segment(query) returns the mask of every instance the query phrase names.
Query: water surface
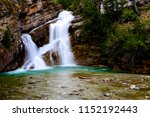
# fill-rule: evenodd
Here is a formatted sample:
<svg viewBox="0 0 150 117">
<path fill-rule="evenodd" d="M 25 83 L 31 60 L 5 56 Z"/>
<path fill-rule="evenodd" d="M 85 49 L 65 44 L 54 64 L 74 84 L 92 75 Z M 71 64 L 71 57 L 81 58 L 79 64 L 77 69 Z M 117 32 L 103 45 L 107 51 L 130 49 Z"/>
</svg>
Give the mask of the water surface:
<svg viewBox="0 0 150 117">
<path fill-rule="evenodd" d="M 69 67 L 55 66 L 57 67 L 53 67 L 43 70 L 33 70 L 27 71 L 19 70 L 0 74 L 0 99 L 48 99 L 52 100 L 57 99 L 63 100 L 65 99 L 74 100 L 78 99 L 82 100 L 89 99 L 95 100 L 96 99 L 100 100 L 103 99 L 150 99 L 150 76 L 148 75 L 143 75 L 124 73 L 115 72 L 110 69 L 106 68 L 95 67 L 79 66 Z"/>
</svg>

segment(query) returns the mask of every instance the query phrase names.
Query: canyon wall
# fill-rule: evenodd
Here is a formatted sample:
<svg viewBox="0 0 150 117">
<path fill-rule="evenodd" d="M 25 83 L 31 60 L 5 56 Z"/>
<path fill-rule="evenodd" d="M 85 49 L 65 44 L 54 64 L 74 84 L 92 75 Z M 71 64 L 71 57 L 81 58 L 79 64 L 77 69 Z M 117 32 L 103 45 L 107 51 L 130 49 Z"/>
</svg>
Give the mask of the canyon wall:
<svg viewBox="0 0 150 117">
<path fill-rule="evenodd" d="M 23 64 L 24 52 L 23 44 L 22 43 L 20 39 L 21 34 L 24 33 L 28 33 L 33 29 L 39 26 L 56 17 L 57 17 L 58 13 L 62 10 L 61 6 L 57 4 L 58 5 L 54 4 L 51 0 L 1 0 L 0 3 L 0 72 L 13 70 L 19 67 Z M 48 25 L 44 25 L 44 26 L 30 33 L 32 36 L 35 42 L 37 42 L 40 47 L 40 43 L 43 43 L 44 39 L 48 36 Z M 40 39 L 41 41 L 38 40 Z"/>
</svg>

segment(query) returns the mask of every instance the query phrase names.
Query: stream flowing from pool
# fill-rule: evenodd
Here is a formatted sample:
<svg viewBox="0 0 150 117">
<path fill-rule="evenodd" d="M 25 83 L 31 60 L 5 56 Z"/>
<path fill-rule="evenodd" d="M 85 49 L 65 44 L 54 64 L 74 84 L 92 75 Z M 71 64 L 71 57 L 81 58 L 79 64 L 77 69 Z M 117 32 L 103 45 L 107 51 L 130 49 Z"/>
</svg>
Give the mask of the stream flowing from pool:
<svg viewBox="0 0 150 117">
<path fill-rule="evenodd" d="M 82 100 L 89 99 L 93 100 L 98 99 L 100 100 L 105 99 L 150 99 L 150 75 L 146 75 L 132 74 L 116 72 L 112 71 L 111 69 L 98 67 L 78 66 L 68 67 L 58 66 L 54 66 L 43 70 L 29 70 L 19 69 L 15 71 L 12 71 L 0 74 L 0 99 L 32 99 L 57 100 L 67 100 L 65 99 L 72 100 Z"/>
</svg>

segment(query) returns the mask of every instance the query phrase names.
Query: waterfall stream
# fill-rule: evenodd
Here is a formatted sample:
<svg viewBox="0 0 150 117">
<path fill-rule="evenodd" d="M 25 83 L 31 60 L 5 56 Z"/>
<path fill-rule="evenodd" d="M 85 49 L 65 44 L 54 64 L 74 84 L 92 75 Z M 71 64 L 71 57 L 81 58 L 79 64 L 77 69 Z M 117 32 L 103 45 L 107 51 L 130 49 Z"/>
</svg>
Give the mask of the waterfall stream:
<svg viewBox="0 0 150 117">
<path fill-rule="evenodd" d="M 70 11 L 63 11 L 59 13 L 58 18 L 56 18 L 57 21 L 49 25 L 49 43 L 43 46 L 38 48 L 37 46 L 32 40 L 31 36 L 28 34 L 22 34 L 21 39 L 25 47 L 26 53 L 26 57 L 25 62 L 22 68 L 28 70 L 32 68 L 37 69 L 46 67 L 46 65 L 43 59 L 42 60 L 42 55 L 43 55 L 48 52 L 50 52 L 50 59 L 51 65 L 52 65 L 56 64 L 53 62 L 55 61 L 53 56 L 55 52 L 55 54 L 56 56 L 59 61 L 59 65 L 68 66 L 73 66 L 75 65 L 73 53 L 72 54 L 71 47 L 69 37 L 69 26 L 71 25 L 71 21 L 75 18 L 74 17 Z M 54 20 L 51 21 L 55 21 L 55 18 Z M 48 22 L 52 23 L 49 21 L 48 21 Z"/>
</svg>

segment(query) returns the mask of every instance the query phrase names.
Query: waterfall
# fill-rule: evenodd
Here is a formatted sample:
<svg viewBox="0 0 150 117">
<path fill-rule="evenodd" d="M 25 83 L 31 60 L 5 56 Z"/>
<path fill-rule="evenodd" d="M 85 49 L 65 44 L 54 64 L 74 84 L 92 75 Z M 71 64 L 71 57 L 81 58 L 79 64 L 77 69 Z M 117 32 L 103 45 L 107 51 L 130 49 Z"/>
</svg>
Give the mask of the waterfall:
<svg viewBox="0 0 150 117">
<path fill-rule="evenodd" d="M 49 25 L 49 43 L 43 46 L 38 48 L 37 46 L 32 40 L 31 36 L 28 34 L 22 34 L 21 39 L 25 47 L 26 57 L 24 65 L 22 67 L 23 69 L 27 69 L 28 70 L 32 68 L 37 69 L 45 68 L 46 66 L 46 64 L 42 58 L 42 54 L 43 55 L 48 52 L 50 52 L 50 60 L 52 65 L 55 65 L 53 53 L 55 53 L 56 56 L 59 61 L 59 65 L 67 66 L 71 66 L 75 65 L 73 53 L 72 54 L 71 48 L 69 36 L 69 26 L 71 25 L 71 21 L 75 18 L 74 17 L 70 11 L 63 11 L 59 13 L 58 18 L 54 19 L 53 21 L 57 20 L 56 22 Z M 51 24 L 51 21 L 47 21 L 50 22 Z"/>
<path fill-rule="evenodd" d="M 59 58 L 59 65 L 68 66 L 70 66 L 75 65 L 73 53 L 72 54 L 71 48 L 69 36 L 69 32 L 68 32 L 70 24 L 71 26 L 71 21 L 74 19 L 74 15 L 73 17 L 72 12 L 66 11 L 62 11 L 58 16 L 58 17 L 56 22 L 49 25 L 50 33 L 49 39 L 49 43 L 53 43 L 54 41 L 58 40 L 59 42 L 55 49 L 54 50 L 50 52 L 50 60 L 53 65 L 54 63 L 53 56 L 52 56 L 53 54 L 51 53 L 55 52 L 57 57 Z"/>
<path fill-rule="evenodd" d="M 25 46 L 26 57 L 24 65 L 23 64 L 22 68 L 28 70 L 32 68 L 39 69 L 44 68 L 42 67 L 46 67 L 46 65 L 43 59 L 42 58 L 42 57 L 39 53 L 38 48 L 34 42 L 32 40 L 31 36 L 28 34 L 23 34 L 21 37 L 21 39 L 23 43 Z"/>
</svg>

